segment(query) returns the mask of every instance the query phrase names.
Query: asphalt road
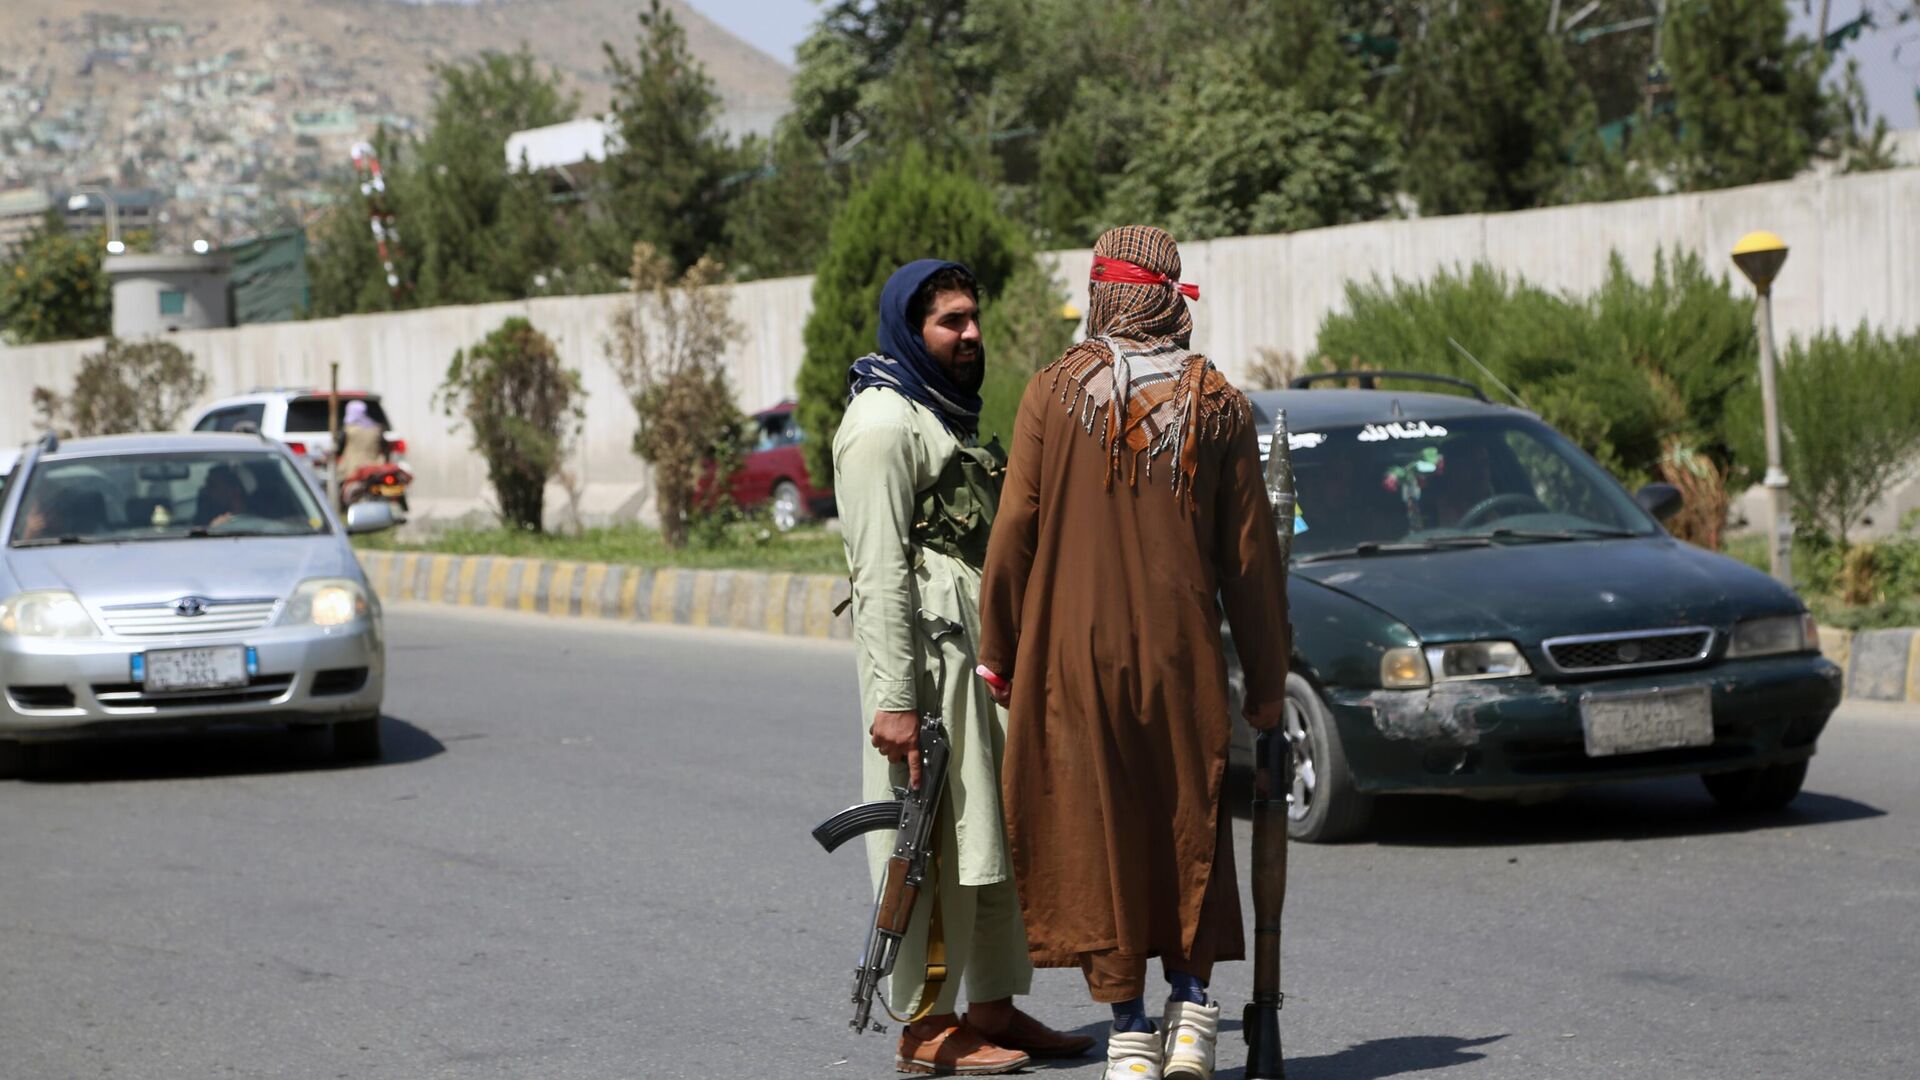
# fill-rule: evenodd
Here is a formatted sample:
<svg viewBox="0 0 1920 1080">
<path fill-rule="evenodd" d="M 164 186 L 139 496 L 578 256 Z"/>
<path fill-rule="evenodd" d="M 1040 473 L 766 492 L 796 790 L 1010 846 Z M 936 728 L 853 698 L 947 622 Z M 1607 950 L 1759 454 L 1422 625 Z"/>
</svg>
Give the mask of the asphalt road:
<svg viewBox="0 0 1920 1080">
<path fill-rule="evenodd" d="M 870 902 L 858 853 L 821 854 L 805 833 L 853 797 L 861 739 L 846 645 L 419 609 L 392 611 L 387 761 L 373 767 L 333 768 L 310 742 L 255 735 L 68 748 L 39 780 L 0 785 L 0 1077 L 595 1078 L 887 1077 L 892 1040 L 845 1029 L 847 978 Z M 1388 806 L 1376 842 L 1336 848 L 1296 847 L 1286 935 L 1286 1035 L 1292 1080 L 1792 1077 L 1913 1079 L 1920 1066 L 1920 717 L 1850 709 L 1828 731 L 1804 796 L 1788 813 L 1740 820 L 1719 816 L 1692 781 L 1609 789 L 1533 808 L 1418 799 Z M 1095 1031 L 1107 1013 L 1085 1002 L 1077 973 L 1041 972 L 1030 1009 L 1057 1024 Z M 1214 990 L 1236 1017 L 1252 976 L 1238 963 L 1221 969 Z M 1048 1073 L 1096 1078 L 1092 1061 Z M 1242 1061 L 1237 1035 L 1223 1041 L 1225 1064 Z"/>
</svg>

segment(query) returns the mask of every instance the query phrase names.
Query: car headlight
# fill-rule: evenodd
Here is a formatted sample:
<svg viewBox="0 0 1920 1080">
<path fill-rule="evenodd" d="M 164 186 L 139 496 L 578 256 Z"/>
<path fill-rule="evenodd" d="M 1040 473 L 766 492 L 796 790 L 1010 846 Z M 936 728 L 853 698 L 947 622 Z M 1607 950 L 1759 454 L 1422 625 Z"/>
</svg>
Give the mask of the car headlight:
<svg viewBox="0 0 1920 1080">
<path fill-rule="evenodd" d="M 0 632 L 21 637 L 63 638 L 68 639 L 98 637 L 101 631 L 75 595 L 67 590 L 35 590 L 20 593 L 0 603 Z"/>
<path fill-rule="evenodd" d="M 1743 620 L 1735 625 L 1728 652 L 1729 658 L 1745 658 L 1810 651 L 1818 647 L 1817 623 L 1809 612 L 1796 615 L 1774 616 Z"/>
<path fill-rule="evenodd" d="M 1531 673 L 1531 669 L 1520 649 L 1514 643 L 1502 641 L 1486 641 L 1430 646 L 1425 650 L 1426 660 L 1436 682 L 1490 679 L 1523 676 Z"/>
<path fill-rule="evenodd" d="M 1530 667 L 1517 645 L 1503 641 L 1453 643 L 1444 645 L 1400 647 L 1387 650 L 1381 658 L 1381 684 L 1388 689 L 1419 689 L 1441 682 L 1465 681 L 1514 677 L 1530 674 Z"/>
<path fill-rule="evenodd" d="M 1422 649 L 1416 647 L 1398 647 L 1387 650 L 1382 656 L 1380 667 L 1382 685 L 1389 689 L 1414 689 L 1428 687 L 1432 681 Z"/>
<path fill-rule="evenodd" d="M 323 627 L 339 626 L 368 618 L 370 607 L 366 593 L 358 583 L 349 579 L 321 578 L 302 582 L 289 600 L 280 621 L 281 625 L 311 625 Z"/>
</svg>

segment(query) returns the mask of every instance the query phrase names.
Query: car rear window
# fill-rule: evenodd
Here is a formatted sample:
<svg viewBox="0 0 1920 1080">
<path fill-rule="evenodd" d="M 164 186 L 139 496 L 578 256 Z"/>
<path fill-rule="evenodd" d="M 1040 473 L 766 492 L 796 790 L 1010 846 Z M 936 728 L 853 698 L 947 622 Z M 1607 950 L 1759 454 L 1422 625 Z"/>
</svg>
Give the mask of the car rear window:
<svg viewBox="0 0 1920 1080">
<path fill-rule="evenodd" d="M 329 399 L 325 397 L 295 398 L 289 401 L 285 430 L 289 433 L 324 433 L 330 430 L 329 417 Z M 348 398 L 343 396 L 340 400 L 342 411 L 349 400 L 365 400 L 370 416 L 384 428 L 390 428 L 390 423 L 379 401 L 368 398 Z"/>
</svg>

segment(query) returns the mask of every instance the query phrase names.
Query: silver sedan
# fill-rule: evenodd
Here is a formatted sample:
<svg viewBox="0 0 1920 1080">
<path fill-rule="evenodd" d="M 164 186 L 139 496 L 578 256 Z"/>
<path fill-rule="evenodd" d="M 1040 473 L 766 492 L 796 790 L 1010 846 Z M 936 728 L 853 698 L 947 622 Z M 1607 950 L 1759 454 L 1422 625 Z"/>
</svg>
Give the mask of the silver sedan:
<svg viewBox="0 0 1920 1080">
<path fill-rule="evenodd" d="M 118 733 L 267 725 L 331 726 L 335 754 L 349 761 L 379 758 L 384 649 L 380 607 L 354 556 L 346 534 L 388 528 L 395 522 L 385 504 L 355 504 L 344 528 L 309 475 L 282 446 L 254 435 L 156 434 L 40 442 L 21 456 L 0 498 L 0 755 L 0 775 L 23 771 L 34 743 Z"/>
</svg>

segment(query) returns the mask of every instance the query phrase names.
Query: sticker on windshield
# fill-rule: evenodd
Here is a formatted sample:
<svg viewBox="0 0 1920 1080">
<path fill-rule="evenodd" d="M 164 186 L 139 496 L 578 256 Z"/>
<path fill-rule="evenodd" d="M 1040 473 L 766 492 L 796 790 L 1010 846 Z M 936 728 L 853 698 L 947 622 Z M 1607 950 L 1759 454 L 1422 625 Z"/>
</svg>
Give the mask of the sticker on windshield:
<svg viewBox="0 0 1920 1080">
<path fill-rule="evenodd" d="M 1320 446 L 1326 442 L 1328 437 L 1324 432 L 1289 432 L 1288 441 L 1290 450 L 1310 449 Z M 1257 436 L 1258 446 L 1263 460 L 1270 453 L 1272 438 L 1271 432 Z"/>
<path fill-rule="evenodd" d="M 1304 518 L 1303 511 L 1296 495 L 1294 510 L 1294 516 L 1292 534 L 1296 536 L 1308 532 L 1308 526 Z"/>
<path fill-rule="evenodd" d="M 1409 423 L 1366 424 L 1357 437 L 1358 441 L 1369 442 L 1415 439 L 1442 438 L 1449 434 L 1445 427 L 1424 421 Z"/>
</svg>

